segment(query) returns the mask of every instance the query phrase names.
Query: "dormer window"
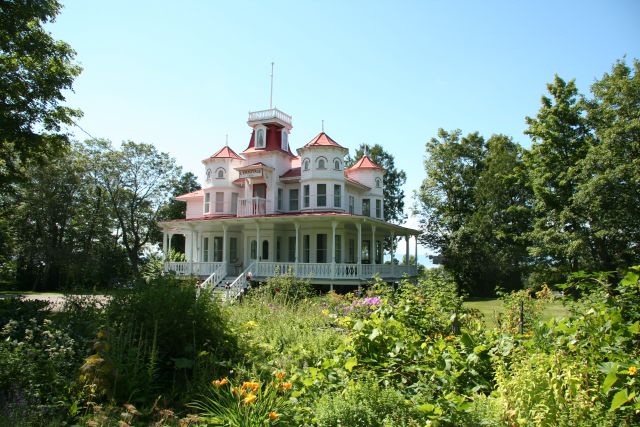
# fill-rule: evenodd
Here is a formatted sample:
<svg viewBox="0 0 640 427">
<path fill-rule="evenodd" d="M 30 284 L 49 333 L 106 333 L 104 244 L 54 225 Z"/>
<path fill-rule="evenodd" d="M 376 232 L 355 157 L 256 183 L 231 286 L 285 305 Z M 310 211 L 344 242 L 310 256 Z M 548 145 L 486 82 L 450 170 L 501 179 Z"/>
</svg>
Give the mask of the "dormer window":
<svg viewBox="0 0 640 427">
<path fill-rule="evenodd" d="M 340 170 L 341 168 L 341 163 L 339 159 L 335 159 L 334 162 L 334 169 L 336 170 Z"/>
<path fill-rule="evenodd" d="M 309 163 L 310 163 L 308 159 L 305 159 L 303 163 L 303 169 L 306 171 L 310 170 L 309 169 Z"/>
<path fill-rule="evenodd" d="M 323 158 L 319 158 L 317 164 L 317 168 L 320 169 L 326 169 L 326 160 Z"/>
<path fill-rule="evenodd" d="M 281 149 L 284 151 L 288 151 L 288 131 L 287 133 L 286 129 L 283 129 L 281 133 Z"/>
<path fill-rule="evenodd" d="M 256 133 L 255 148 L 259 149 L 264 148 L 265 148 L 266 144 L 266 131 L 264 127 L 260 127 L 256 128 Z"/>
<path fill-rule="evenodd" d="M 381 188 L 381 184 L 382 182 L 380 178 L 378 176 L 375 180 L 376 188 Z"/>
<path fill-rule="evenodd" d="M 224 179 L 225 177 L 225 169 L 223 168 L 218 168 L 216 171 L 216 178 L 219 179 Z"/>
</svg>

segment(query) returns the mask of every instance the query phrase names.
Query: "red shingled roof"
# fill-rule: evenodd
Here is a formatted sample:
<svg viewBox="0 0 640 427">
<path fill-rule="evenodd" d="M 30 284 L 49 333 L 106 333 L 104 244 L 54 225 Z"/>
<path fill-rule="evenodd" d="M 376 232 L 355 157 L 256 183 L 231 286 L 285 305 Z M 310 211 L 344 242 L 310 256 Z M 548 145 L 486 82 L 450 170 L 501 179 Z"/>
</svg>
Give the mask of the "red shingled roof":
<svg viewBox="0 0 640 427">
<path fill-rule="evenodd" d="M 359 159 L 354 165 L 347 169 L 347 171 L 349 171 L 359 169 L 378 169 L 382 170 L 382 168 L 371 160 L 367 155 L 365 155 Z"/>
<path fill-rule="evenodd" d="M 306 148 L 314 146 L 332 146 L 342 148 L 344 148 L 332 139 L 325 133 L 321 132 L 308 143 L 304 147 Z"/>
<path fill-rule="evenodd" d="M 257 149 L 255 147 L 255 130 L 252 131 L 248 147 L 242 152 L 243 154 L 270 151 L 279 151 L 288 155 L 294 157 L 293 153 L 290 150 L 290 146 L 287 147 L 287 150 L 282 150 L 281 143 L 281 137 L 282 127 L 275 124 L 266 124 L 266 135 L 265 148 Z"/>
<path fill-rule="evenodd" d="M 245 160 L 241 157 L 230 148 L 227 146 L 225 146 L 207 159 L 220 158 L 229 158 L 241 160 Z"/>
<path fill-rule="evenodd" d="M 175 197 L 178 200 L 188 199 L 191 198 L 202 197 L 203 195 L 203 190 L 196 190 L 196 191 L 180 195 Z"/>
<path fill-rule="evenodd" d="M 301 169 L 300 167 L 296 167 L 290 169 L 282 175 L 281 174 L 280 178 L 289 178 L 300 177 L 301 175 Z"/>
</svg>

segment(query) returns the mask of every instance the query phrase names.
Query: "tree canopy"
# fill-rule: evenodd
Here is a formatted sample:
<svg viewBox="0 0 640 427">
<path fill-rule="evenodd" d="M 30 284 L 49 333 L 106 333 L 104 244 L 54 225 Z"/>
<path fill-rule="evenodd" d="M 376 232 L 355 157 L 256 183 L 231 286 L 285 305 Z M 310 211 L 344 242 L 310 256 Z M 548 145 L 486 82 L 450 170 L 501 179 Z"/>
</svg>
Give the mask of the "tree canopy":
<svg viewBox="0 0 640 427">
<path fill-rule="evenodd" d="M 63 92 L 72 88 L 73 81 L 82 69 L 73 62 L 75 53 L 67 43 L 53 39 L 44 28 L 45 23 L 53 22 L 62 5 L 56 0 L 15 0 L 2 2 L 0 9 L 0 189 L 24 176 L 24 169 L 30 161 L 42 162 L 62 148 L 68 141 L 67 135 L 61 133 L 61 126 L 73 123 L 73 118 L 80 116 L 80 112 L 63 105 L 65 99 Z"/>
</svg>

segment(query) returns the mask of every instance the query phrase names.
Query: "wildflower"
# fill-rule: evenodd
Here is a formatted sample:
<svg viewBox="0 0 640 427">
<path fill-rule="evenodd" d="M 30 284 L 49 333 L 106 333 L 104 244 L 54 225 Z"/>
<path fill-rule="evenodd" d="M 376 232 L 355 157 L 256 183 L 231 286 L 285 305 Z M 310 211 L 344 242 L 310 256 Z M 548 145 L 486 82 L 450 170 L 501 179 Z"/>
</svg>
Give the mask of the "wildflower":
<svg viewBox="0 0 640 427">
<path fill-rule="evenodd" d="M 251 320 L 246 322 L 245 322 L 243 326 L 247 328 L 247 329 L 251 329 L 257 327 L 258 325 L 256 321 Z"/>
<path fill-rule="evenodd" d="M 322 311 L 322 315 L 324 316 L 328 316 L 330 313 L 331 312 L 327 309 L 323 309 Z"/>
<path fill-rule="evenodd" d="M 231 394 L 235 396 L 243 396 L 246 394 L 245 390 L 239 387 L 232 387 L 231 390 Z"/>
<path fill-rule="evenodd" d="M 257 396 L 255 394 L 251 393 L 244 398 L 243 402 L 245 405 L 249 405 L 253 403 L 257 400 Z"/>
<path fill-rule="evenodd" d="M 286 374 L 286 372 L 284 371 L 276 371 L 274 374 L 275 377 L 280 381 L 281 381 L 285 378 Z"/>
<path fill-rule="evenodd" d="M 275 421 L 279 419 L 280 417 L 281 416 L 274 411 L 270 411 L 268 415 L 270 420 Z"/>
<path fill-rule="evenodd" d="M 449 335 L 445 337 L 445 341 L 451 341 L 455 340 L 455 336 Z"/>
<path fill-rule="evenodd" d="M 98 331 L 97 336 L 98 339 L 103 339 L 107 337 L 106 331 L 101 329 L 101 330 Z"/>
<path fill-rule="evenodd" d="M 218 388 L 224 385 L 228 384 L 228 382 L 229 382 L 227 377 L 224 378 L 220 380 L 216 380 L 212 381 L 212 384 L 217 388 Z"/>
<path fill-rule="evenodd" d="M 288 382 L 284 382 L 280 384 L 279 383 L 279 388 L 280 386 L 281 390 L 286 391 L 290 390 L 292 387 L 292 383 Z"/>
<path fill-rule="evenodd" d="M 260 385 L 258 382 L 244 382 L 242 385 L 242 389 L 249 390 L 253 390 L 251 391 L 255 392 L 259 389 Z"/>
<path fill-rule="evenodd" d="M 628 375 L 633 376 L 635 376 L 637 373 L 637 368 L 634 366 L 630 366 L 628 370 Z"/>
</svg>

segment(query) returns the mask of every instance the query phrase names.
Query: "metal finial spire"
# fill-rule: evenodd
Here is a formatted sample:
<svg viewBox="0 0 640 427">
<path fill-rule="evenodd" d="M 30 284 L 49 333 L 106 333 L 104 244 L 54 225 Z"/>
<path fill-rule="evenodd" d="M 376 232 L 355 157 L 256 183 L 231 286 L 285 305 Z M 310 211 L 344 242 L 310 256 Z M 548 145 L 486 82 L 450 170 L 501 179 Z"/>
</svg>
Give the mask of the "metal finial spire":
<svg viewBox="0 0 640 427">
<path fill-rule="evenodd" d="M 322 131 L 323 133 L 324 131 L 324 118 L 322 121 L 322 127 L 321 125 Z"/>
<path fill-rule="evenodd" d="M 272 62 L 271 65 L 271 74 L 270 79 L 271 77 L 270 96 L 270 102 L 269 109 L 272 109 L 273 91 L 273 85 L 274 67 L 274 62 Z"/>
<path fill-rule="evenodd" d="M 368 156 L 368 150 L 369 148 L 367 144 L 365 143 L 363 143 L 364 147 L 363 152 L 364 150 L 364 155 L 367 156 Z"/>
<path fill-rule="evenodd" d="M 228 148 L 228 134 L 226 134 L 225 139 L 225 144 Z"/>
</svg>

